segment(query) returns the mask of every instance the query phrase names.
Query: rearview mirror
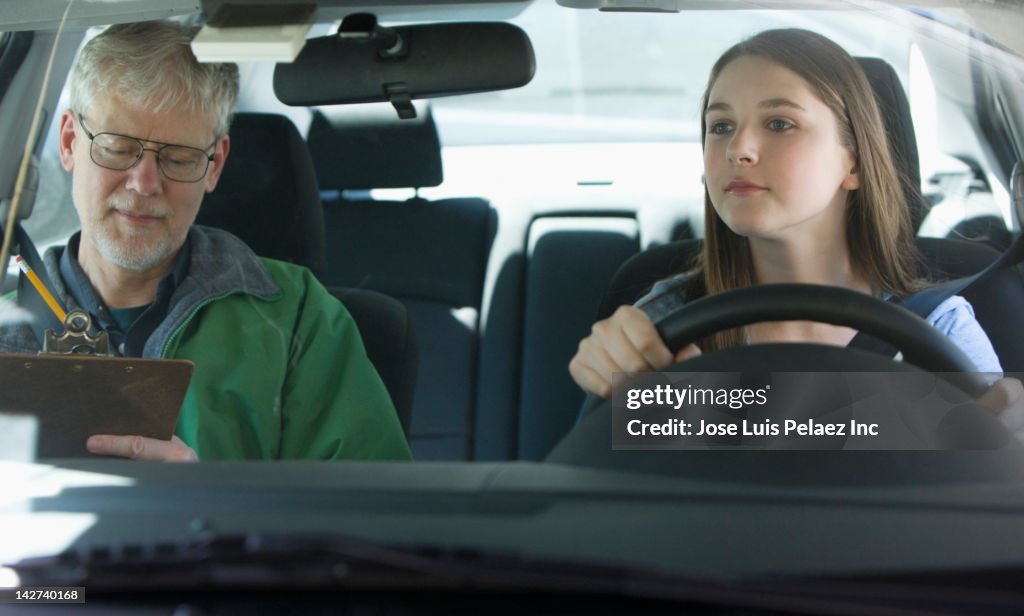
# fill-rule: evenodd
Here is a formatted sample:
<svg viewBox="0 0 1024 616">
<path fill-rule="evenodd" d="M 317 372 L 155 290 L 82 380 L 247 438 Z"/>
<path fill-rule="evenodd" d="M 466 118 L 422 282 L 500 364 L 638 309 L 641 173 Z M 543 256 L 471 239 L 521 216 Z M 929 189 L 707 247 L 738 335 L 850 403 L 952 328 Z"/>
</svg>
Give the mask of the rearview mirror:
<svg viewBox="0 0 1024 616">
<path fill-rule="evenodd" d="M 308 40 L 294 63 L 277 63 L 274 73 L 274 92 L 285 105 L 310 106 L 391 101 L 402 117 L 416 117 L 410 100 L 522 87 L 531 80 L 535 71 L 535 60 L 532 46 L 526 32 L 515 26 L 504 22 L 427 24 L 381 29 L 374 22 L 371 31 L 346 36 L 344 24 L 340 34 Z"/>
</svg>

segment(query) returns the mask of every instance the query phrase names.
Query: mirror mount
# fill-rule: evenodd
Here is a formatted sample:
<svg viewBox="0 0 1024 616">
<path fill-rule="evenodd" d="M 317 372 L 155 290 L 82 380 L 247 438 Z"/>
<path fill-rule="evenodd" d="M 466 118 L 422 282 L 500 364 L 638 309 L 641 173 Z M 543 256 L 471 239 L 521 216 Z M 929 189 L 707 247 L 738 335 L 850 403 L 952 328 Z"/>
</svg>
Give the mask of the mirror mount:
<svg viewBox="0 0 1024 616">
<path fill-rule="evenodd" d="M 380 58 L 398 58 L 407 55 L 407 47 L 404 39 L 395 29 L 381 27 L 375 15 L 368 13 L 355 13 L 344 18 L 338 30 L 337 35 L 340 39 L 370 43 L 377 51 Z"/>
<path fill-rule="evenodd" d="M 401 58 L 407 55 L 408 49 L 405 40 L 395 29 L 380 26 L 375 15 L 368 13 L 355 13 L 344 18 L 337 32 L 338 39 L 360 43 L 367 43 L 376 49 L 378 57 L 384 60 Z M 383 84 L 384 95 L 395 109 L 400 119 L 416 119 L 416 111 L 412 103 L 412 95 L 406 82 Z"/>
</svg>

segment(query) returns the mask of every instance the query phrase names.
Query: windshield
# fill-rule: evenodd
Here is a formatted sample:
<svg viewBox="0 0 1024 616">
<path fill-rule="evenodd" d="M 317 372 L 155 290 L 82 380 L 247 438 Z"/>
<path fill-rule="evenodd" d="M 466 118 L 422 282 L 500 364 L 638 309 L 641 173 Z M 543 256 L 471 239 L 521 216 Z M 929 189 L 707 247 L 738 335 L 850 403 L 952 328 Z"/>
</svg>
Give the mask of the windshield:
<svg viewBox="0 0 1024 616">
<path fill-rule="evenodd" d="M 0 323 L 0 442 L 33 441 L 36 448 L 12 447 L 0 474 L 10 488 L 0 502 L 0 586 L 67 587 L 98 594 L 149 590 L 337 588 L 532 594 L 631 597 L 681 606 L 805 612 L 924 606 L 923 587 L 951 611 L 1011 606 L 1020 589 L 974 579 L 965 572 L 1020 573 L 1021 421 L 986 410 L 1000 404 L 1024 417 L 1012 382 L 1024 371 L 1020 324 L 1021 201 L 1011 180 L 1024 149 L 1021 35 L 971 4 L 949 12 L 882 2 L 780 7 L 778 3 L 661 3 L 669 11 L 575 8 L 553 2 L 369 3 L 377 21 L 351 20 L 337 2 L 322 2 L 291 43 L 295 50 L 347 30 L 321 63 L 249 61 L 247 42 L 233 39 L 237 102 L 211 87 L 190 106 L 191 91 L 133 55 L 93 91 L 73 91 L 69 75 L 92 41 L 157 17 L 208 29 L 213 15 L 148 1 L 73 14 L 47 69 L 59 14 L 39 8 L 0 18 L 0 28 L 34 35 L 7 89 L 0 69 L 0 178 L 14 186 L 29 129 L 24 111 L 42 96 L 43 114 L 23 230 L 40 255 L 25 270 L 10 262 Z M 871 90 L 835 103 L 810 78 L 755 53 L 711 75 L 717 59 L 742 40 L 778 28 L 824 36 L 847 54 Z M 644 320 L 665 356 L 604 354 L 615 380 L 593 386 L 578 359 L 608 324 L 631 314 Z M 300 98 L 324 90 L 350 96 L 374 70 L 405 81 L 379 84 L 390 100 L 349 104 Z M 525 86 L 477 92 L 472 79 L 526 67 L 532 72 Z M 151 439 L 197 465 L 150 464 L 117 458 L 153 456 Z M 458 88 L 445 81 L 444 55 L 469 63 Z M 864 222 L 880 193 L 900 204 L 900 212 Z M 279 84 L 287 64 L 310 71 L 295 93 Z M 132 441 L 86 441 L 93 434 L 128 436 L 151 429 L 164 436 Z M 712 269 L 709 246 L 736 260 L 735 271 Z M 866 105 L 879 133 L 857 132 Z M 0 33 L 0 68 L 16 36 Z M 444 47 L 448 25 L 461 32 L 460 47 Z M 441 96 L 417 94 L 428 83 L 449 84 Z M 381 45 L 396 30 L 410 47 Z M 827 60 L 796 52 L 795 66 Z M 608 334 L 633 344 L 630 328 Z M 725 244 L 725 228 L 748 243 Z M 515 28 L 476 31 L 483 22 Z"/>
</svg>

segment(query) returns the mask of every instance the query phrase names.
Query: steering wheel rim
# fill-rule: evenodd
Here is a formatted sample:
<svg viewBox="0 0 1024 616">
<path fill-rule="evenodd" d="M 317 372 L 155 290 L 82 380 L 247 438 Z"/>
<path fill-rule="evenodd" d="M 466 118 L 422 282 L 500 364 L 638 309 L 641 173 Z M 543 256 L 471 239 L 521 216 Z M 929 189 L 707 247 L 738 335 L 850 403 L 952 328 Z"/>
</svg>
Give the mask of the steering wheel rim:
<svg viewBox="0 0 1024 616">
<path fill-rule="evenodd" d="M 975 398 L 988 388 L 988 382 L 979 374 L 971 361 L 955 344 L 917 315 L 900 306 L 845 288 L 820 285 L 788 283 L 755 286 L 723 292 L 691 302 L 655 323 L 655 327 L 668 347 L 675 352 L 686 344 L 723 330 L 766 321 L 809 320 L 854 328 L 892 344 L 902 352 L 906 362 L 930 372 L 959 373 L 953 384 Z M 676 365 L 685 368 L 686 361 Z"/>
</svg>

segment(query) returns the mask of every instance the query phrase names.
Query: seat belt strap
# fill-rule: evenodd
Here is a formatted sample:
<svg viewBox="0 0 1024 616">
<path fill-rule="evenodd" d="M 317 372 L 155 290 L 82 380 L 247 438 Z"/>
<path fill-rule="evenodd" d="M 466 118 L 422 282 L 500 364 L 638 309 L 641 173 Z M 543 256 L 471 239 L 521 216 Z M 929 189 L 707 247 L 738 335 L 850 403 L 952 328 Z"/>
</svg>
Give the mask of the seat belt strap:
<svg viewBox="0 0 1024 616">
<path fill-rule="evenodd" d="M 994 261 L 978 273 L 935 285 L 905 298 L 899 304 L 905 308 L 924 318 L 931 314 L 943 301 L 959 293 L 967 287 L 991 273 L 1001 269 L 1014 266 L 1024 260 L 1024 234 L 1022 234 Z"/>
<path fill-rule="evenodd" d="M 925 319 L 943 302 L 991 273 L 1004 268 L 1012 267 L 1024 260 L 1024 235 L 1021 235 L 995 260 L 985 268 L 973 275 L 955 279 L 934 285 L 901 300 L 896 304 Z M 876 339 L 859 331 L 847 346 L 851 348 L 859 348 L 894 357 L 899 351 L 890 344 Z"/>
<path fill-rule="evenodd" d="M 33 315 L 31 326 L 41 349 L 43 348 L 46 330 L 63 331 L 64 326 L 32 285 L 23 272 L 19 272 L 17 288 L 17 303 Z M 14 232 L 19 254 L 40 279 L 45 287 L 53 292 L 55 288 L 44 264 L 32 241 L 19 222 L 15 224 Z M 60 298 L 55 296 L 56 302 L 61 303 Z M 62 306 L 66 311 L 66 306 Z"/>
</svg>

